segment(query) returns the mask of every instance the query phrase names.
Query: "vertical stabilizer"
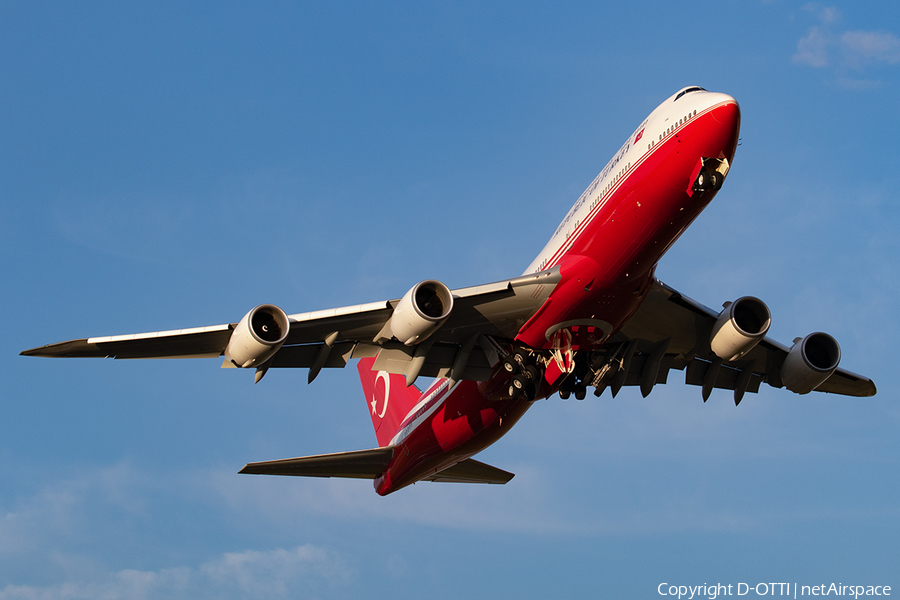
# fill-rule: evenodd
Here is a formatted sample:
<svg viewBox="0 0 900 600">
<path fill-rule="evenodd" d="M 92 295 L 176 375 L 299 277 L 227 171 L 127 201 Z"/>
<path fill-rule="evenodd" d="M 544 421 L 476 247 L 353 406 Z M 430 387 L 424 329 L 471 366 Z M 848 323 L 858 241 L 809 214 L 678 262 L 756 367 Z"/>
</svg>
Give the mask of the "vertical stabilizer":
<svg viewBox="0 0 900 600">
<path fill-rule="evenodd" d="M 386 446 L 398 431 L 403 420 L 409 412 L 418 402 L 421 397 L 421 392 L 414 386 L 407 387 L 405 375 L 371 370 L 376 358 L 362 358 L 357 365 L 369 412 L 372 420 L 379 446 Z"/>
</svg>

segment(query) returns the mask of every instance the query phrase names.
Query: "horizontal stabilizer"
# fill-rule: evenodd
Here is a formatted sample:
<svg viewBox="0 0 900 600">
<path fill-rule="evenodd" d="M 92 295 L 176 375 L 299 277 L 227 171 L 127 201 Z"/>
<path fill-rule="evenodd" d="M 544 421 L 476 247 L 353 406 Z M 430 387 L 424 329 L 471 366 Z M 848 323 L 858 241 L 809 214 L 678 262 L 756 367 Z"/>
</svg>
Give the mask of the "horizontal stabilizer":
<svg viewBox="0 0 900 600">
<path fill-rule="evenodd" d="M 366 450 L 284 459 L 264 462 L 248 463 L 238 472 L 244 474 L 281 475 L 291 476 L 332 477 L 374 479 L 386 470 L 393 455 L 393 447 L 384 447 Z"/>
<path fill-rule="evenodd" d="M 428 481 L 439 482 L 470 483 L 503 484 L 509 482 L 515 475 L 472 459 L 467 459 L 429 477 L 423 478 Z"/>
</svg>

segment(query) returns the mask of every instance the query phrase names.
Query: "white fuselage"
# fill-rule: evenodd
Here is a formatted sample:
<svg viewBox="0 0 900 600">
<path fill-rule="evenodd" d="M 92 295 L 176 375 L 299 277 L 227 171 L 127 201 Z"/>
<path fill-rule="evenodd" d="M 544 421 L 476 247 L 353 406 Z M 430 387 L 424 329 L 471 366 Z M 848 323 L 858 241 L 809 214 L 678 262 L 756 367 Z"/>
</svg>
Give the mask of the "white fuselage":
<svg viewBox="0 0 900 600">
<path fill-rule="evenodd" d="M 662 103 L 641 123 L 577 200 L 557 228 L 544 248 L 522 274 L 529 274 L 553 267 L 573 244 L 586 227 L 588 221 L 600 213 L 603 207 L 633 172 L 632 167 L 652 153 L 659 143 L 674 133 L 696 116 L 713 106 L 726 102 L 734 102 L 733 98 L 726 94 L 706 91 L 693 85 L 681 90 Z"/>
</svg>

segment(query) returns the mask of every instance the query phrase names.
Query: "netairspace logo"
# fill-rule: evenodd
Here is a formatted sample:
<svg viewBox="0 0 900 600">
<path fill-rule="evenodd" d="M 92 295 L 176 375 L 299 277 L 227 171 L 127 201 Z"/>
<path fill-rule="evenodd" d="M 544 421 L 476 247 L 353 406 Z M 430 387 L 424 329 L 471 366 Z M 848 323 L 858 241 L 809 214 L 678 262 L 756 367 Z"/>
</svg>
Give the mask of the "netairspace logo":
<svg viewBox="0 0 900 600">
<path fill-rule="evenodd" d="M 657 589 L 659 595 L 676 597 L 680 600 L 684 599 L 705 598 L 712 600 L 722 596 L 745 596 L 752 594 L 759 596 L 786 596 L 796 598 L 804 596 L 840 596 L 857 598 L 867 596 L 891 596 L 891 587 L 882 585 L 873 586 L 857 585 L 844 585 L 840 583 L 813 585 L 800 585 L 796 583 L 758 583 L 754 585 L 745 583 L 729 584 L 675 585 L 665 582 L 660 584 Z"/>
</svg>

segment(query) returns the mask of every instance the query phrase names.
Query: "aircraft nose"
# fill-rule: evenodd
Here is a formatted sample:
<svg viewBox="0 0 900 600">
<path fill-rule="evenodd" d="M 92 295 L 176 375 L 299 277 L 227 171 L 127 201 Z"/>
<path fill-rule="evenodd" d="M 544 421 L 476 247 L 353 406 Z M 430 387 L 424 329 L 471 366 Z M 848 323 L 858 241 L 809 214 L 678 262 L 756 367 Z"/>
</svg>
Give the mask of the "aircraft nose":
<svg viewBox="0 0 900 600">
<path fill-rule="evenodd" d="M 719 147 L 722 157 L 732 161 L 739 137 L 741 116 L 739 104 L 733 97 L 726 94 L 710 94 L 716 98 L 711 98 L 711 109 L 708 116 L 714 131 L 715 145 Z"/>
<path fill-rule="evenodd" d="M 736 100 L 731 96 L 724 94 L 719 95 L 723 97 L 716 103 L 716 107 L 714 113 L 721 124 L 727 128 L 736 129 L 739 127 L 740 119 L 740 107 Z"/>
</svg>

